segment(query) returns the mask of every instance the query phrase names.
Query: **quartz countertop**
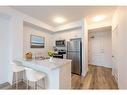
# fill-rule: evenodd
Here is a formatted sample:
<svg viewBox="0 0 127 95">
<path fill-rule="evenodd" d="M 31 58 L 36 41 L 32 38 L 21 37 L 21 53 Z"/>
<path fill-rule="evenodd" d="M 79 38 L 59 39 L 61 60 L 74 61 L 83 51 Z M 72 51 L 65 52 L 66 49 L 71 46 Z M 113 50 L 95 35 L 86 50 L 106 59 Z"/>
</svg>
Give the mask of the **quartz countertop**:
<svg viewBox="0 0 127 95">
<path fill-rule="evenodd" d="M 38 68 L 47 70 L 51 70 L 59 68 L 62 66 L 65 66 L 63 65 L 67 64 L 71 62 L 71 60 L 65 59 L 53 58 L 53 61 L 51 62 L 50 63 L 49 59 L 40 60 L 38 59 L 39 60 L 32 59 L 34 60 L 30 60 L 22 59 L 22 65 L 27 67 L 31 67 L 31 66 L 35 68 L 35 67 Z"/>
</svg>

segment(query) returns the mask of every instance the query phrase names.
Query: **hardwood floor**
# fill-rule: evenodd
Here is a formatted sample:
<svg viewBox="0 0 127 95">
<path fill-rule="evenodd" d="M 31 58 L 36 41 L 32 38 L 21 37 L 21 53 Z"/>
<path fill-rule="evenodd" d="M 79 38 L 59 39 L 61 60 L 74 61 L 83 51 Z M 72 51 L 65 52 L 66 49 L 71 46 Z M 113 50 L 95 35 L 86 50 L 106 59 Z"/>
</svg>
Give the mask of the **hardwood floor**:
<svg viewBox="0 0 127 95">
<path fill-rule="evenodd" d="M 118 89 L 118 87 L 116 81 L 115 81 L 113 76 L 112 75 L 112 70 L 109 68 L 107 68 L 99 66 L 89 65 L 89 69 L 87 75 L 85 77 L 73 74 L 72 75 L 72 89 Z"/>
</svg>

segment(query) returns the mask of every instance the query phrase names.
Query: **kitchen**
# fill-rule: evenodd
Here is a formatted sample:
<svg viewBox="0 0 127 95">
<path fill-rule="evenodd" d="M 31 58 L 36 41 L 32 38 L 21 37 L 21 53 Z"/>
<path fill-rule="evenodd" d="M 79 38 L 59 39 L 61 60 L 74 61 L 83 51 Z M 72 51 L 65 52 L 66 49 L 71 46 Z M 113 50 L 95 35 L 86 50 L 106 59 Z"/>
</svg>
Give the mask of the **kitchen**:
<svg viewBox="0 0 127 95">
<path fill-rule="evenodd" d="M 55 33 L 51 36 L 51 34 L 47 33 L 43 33 L 37 30 L 39 28 L 34 27 L 34 29 L 33 31 L 33 27 L 31 27 L 28 23 L 26 24 L 25 22 L 24 27 L 24 47 L 25 45 L 24 50 L 24 54 L 25 56 L 26 52 L 31 51 L 33 52 L 33 56 L 44 57 L 48 56 L 47 54 L 49 53 L 47 52 L 44 51 L 43 53 L 41 51 L 44 49 L 46 49 L 46 51 L 50 50 L 46 48 L 50 47 L 47 45 L 50 45 L 47 43 L 51 42 L 52 39 L 48 39 L 48 37 L 50 37 L 54 38 L 53 42 L 54 44 L 55 45 L 51 45 L 50 48 L 55 52 L 55 54 L 53 60 L 55 60 L 55 58 L 66 59 L 70 59 L 72 58 L 68 58 L 68 45 L 70 41 L 69 40 L 70 39 L 70 40 L 76 39 L 78 40 L 81 36 L 80 32 L 81 34 L 81 29 L 79 28 L 70 30 L 65 32 L 59 33 Z M 29 39 L 32 39 L 30 38 L 31 34 L 38 37 L 38 36 L 42 37 L 45 43 L 45 47 L 44 45 L 45 48 L 32 48 L 29 46 L 31 42 L 30 41 Z M 50 80 L 51 79 L 50 85 L 49 88 L 52 89 L 58 89 L 57 84 L 58 81 L 54 82 L 56 81 L 51 81 L 54 80 L 51 75 L 55 76 L 55 75 L 48 72 L 48 73 L 47 72 L 42 70 L 44 72 L 46 72 L 47 74 L 47 76 L 52 77 L 48 79 Z M 68 82 L 65 82 L 71 85 L 71 81 L 69 77 L 71 77 L 70 73 L 67 69 L 65 75 L 61 73 L 60 75 L 66 77 L 68 80 Z M 69 38 L 69 39 L 67 39 L 66 34 L 67 36 L 67 32 L 68 33 L 72 35 L 68 37 Z M 66 86 L 64 87 L 60 87 L 62 89 L 63 88 L 67 89 L 68 88 L 70 87 L 71 88 L 70 86 Z M 61 82 L 63 80 L 62 76 L 61 78 Z M 81 72 L 79 72 L 79 75 L 81 75 Z M 68 69 L 71 70 L 71 69 L 72 68 Z M 78 33 L 79 31 L 79 35 Z M 65 36 L 62 36 L 64 35 L 65 35 Z M 68 66 L 67 68 L 69 68 Z M 41 35 L 43 36 L 40 36 Z M 44 53 L 45 52 L 45 55 Z M 81 62 L 81 59 L 80 60 Z M 62 60 L 61 61 L 62 63 Z M 80 66 L 80 63 L 79 64 Z M 58 75 L 57 76 L 58 78 Z M 67 76 L 68 75 L 70 76 Z"/>
<path fill-rule="evenodd" d="M 29 51 L 33 52 L 33 57 L 35 53 L 36 57 L 38 55 L 44 56 L 48 56 L 46 51 L 51 50 L 53 50 L 55 53 L 54 58 L 70 59 L 72 60 L 72 59 L 74 60 L 76 58 L 77 60 L 78 67 L 80 68 L 79 73 L 76 74 L 82 75 L 82 55 L 83 55 L 82 51 L 83 45 L 82 43 L 83 35 L 82 36 L 84 29 L 83 31 L 81 26 L 80 26 L 69 28 L 68 30 L 64 30 L 60 32 L 57 32 L 52 34 L 40 31 L 36 26 L 32 26 L 32 28 L 30 24 L 25 22 L 24 25 L 24 55 Z M 37 48 L 33 48 L 33 49 L 29 47 L 30 43 L 30 37 L 31 33 L 33 35 L 43 35 L 41 36 L 45 38 L 45 48 L 41 49 L 42 48 L 35 49 Z M 71 58 L 70 57 L 69 49 L 73 49 L 73 48 L 77 48 L 79 52 L 79 54 L 74 54 L 75 56 L 75 58 Z M 78 45 L 79 43 L 79 47 L 74 47 Z M 70 42 L 71 44 L 69 47 Z M 75 52 L 75 49 L 74 50 Z M 71 52 L 71 50 L 70 51 Z"/>
<path fill-rule="evenodd" d="M 82 57 L 82 53 L 80 50 L 82 46 L 81 45 L 81 38 L 79 38 L 79 36 L 72 34 L 73 33 L 78 34 L 74 32 L 81 32 L 81 28 L 80 30 L 79 28 L 74 30 L 72 28 L 71 32 L 65 32 L 66 33 L 71 33 L 71 35 L 74 37 L 70 38 L 70 41 L 68 41 L 64 38 L 57 38 L 54 40 L 55 46 L 51 46 L 52 51 L 55 52 L 55 55 L 53 55 L 53 58 L 50 64 L 50 60 L 48 58 L 48 52 L 44 52 L 47 54 L 45 55 L 44 56 L 43 52 L 37 50 L 41 50 L 46 49 L 49 51 L 46 47 L 47 47 L 47 36 L 44 35 L 49 35 L 48 33 L 42 34 L 42 32 L 41 31 L 39 35 L 38 34 L 40 32 L 36 32 L 34 31 L 38 29 L 35 27 L 33 32 L 33 27 L 32 27 L 25 23 L 24 26 L 24 57 L 26 60 L 26 54 L 30 54 L 27 52 L 31 52 L 31 57 L 32 55 L 33 60 L 28 61 L 23 59 L 19 59 L 17 60 L 21 61 L 23 66 L 31 68 L 35 70 L 40 71 L 46 74 L 47 78 L 46 89 L 71 89 L 71 72 L 76 74 L 81 75 L 82 73 L 82 62 L 81 62 L 82 60 L 81 55 Z M 75 53 L 71 54 L 73 48 Z M 75 64 L 75 59 L 76 57 L 77 60 Z M 63 75 L 66 79 L 66 83 L 65 80 L 63 77 Z M 73 47 L 75 46 L 76 46 L 79 45 L 79 47 Z M 57 33 L 53 35 L 54 36 L 56 36 Z M 74 58 L 70 56 L 76 56 Z M 57 67 L 52 66 L 53 64 Z M 60 37 L 60 34 L 57 36 Z M 61 59 L 56 59 L 56 58 L 60 58 Z M 57 69 L 52 69 L 52 68 L 56 68 Z M 68 60 L 66 59 L 70 59 L 70 61 Z M 62 37 L 63 37 L 63 33 L 62 35 Z M 42 46 L 40 45 L 42 43 Z M 66 64 L 66 65 L 63 64 L 67 63 Z M 36 43 L 41 43 L 39 44 Z M 42 65 L 37 65 L 40 64 Z M 35 58 L 35 62 L 34 60 Z M 58 71 L 58 75 L 57 73 Z M 44 36 L 41 36 L 42 35 Z M 30 50 L 27 50 L 28 49 Z"/>
<path fill-rule="evenodd" d="M 44 49 L 46 49 L 46 50 L 47 51 L 51 49 L 56 53 L 55 54 L 53 59 L 57 58 L 64 59 L 71 59 L 73 58 L 69 58 L 68 53 L 69 46 L 68 48 L 68 46 L 70 41 L 75 39 L 76 41 L 76 38 L 78 42 L 78 39 L 80 43 L 81 41 L 81 28 L 71 29 L 71 30 L 59 33 L 54 33 L 51 37 L 51 34 L 47 33 L 43 32 L 45 33 L 43 33 L 37 30 L 39 28 L 34 27 L 34 30 L 28 23 L 24 23 L 24 47 L 25 45 L 24 50 L 24 55 L 29 51 L 33 52 L 33 56 L 38 57 L 44 57 L 48 56 L 47 54 L 49 53 L 47 52 L 44 51 L 43 54 L 41 51 Z M 35 36 L 39 35 L 38 36 L 42 35 L 42 38 L 44 38 L 45 44 L 45 48 L 32 48 L 29 46 L 31 42 L 30 41 L 29 39 L 32 39 L 30 38 L 31 34 Z M 81 72 L 80 69 L 81 71 L 81 62 L 82 64 L 81 60 L 83 59 L 79 59 L 79 60 L 78 64 L 79 62 L 78 68 L 79 66 L 80 70 L 78 70 L 77 74 L 81 75 L 82 70 Z M 53 43 L 54 44 L 50 46 L 50 49 L 47 49 L 49 46 L 48 47 L 49 43 L 49 41 L 50 43 L 52 39 L 47 39 L 50 37 L 54 38 Z M 54 89 L 56 88 L 51 86 L 52 89 Z M 69 71 L 68 73 L 66 69 L 66 73 L 70 74 L 69 73 Z M 72 71 L 74 67 L 72 68 L 70 68 L 70 70 L 72 69 Z M 67 32 L 68 34 L 68 40 L 67 37 Z M 66 87 L 66 90 L 68 87 L 70 86 Z M 79 58 L 78 56 L 77 58 Z M 43 72 L 45 72 L 44 70 Z M 75 71 L 74 73 L 76 73 Z M 55 81 L 54 83 L 56 83 Z M 72 36 L 69 36 L 70 35 Z"/>
<path fill-rule="evenodd" d="M 83 22 L 77 22 L 77 26 L 73 26 L 73 23 L 69 24 L 69 26 L 72 26 L 65 29 L 62 29 L 62 32 L 58 32 L 54 33 L 50 32 L 50 31 L 43 28 L 41 28 L 38 26 L 34 24 L 31 24 L 31 22 L 25 21 L 23 21 L 22 24 L 18 24 L 20 25 L 18 26 L 17 22 L 13 23 L 12 24 L 12 25 L 15 24 L 15 28 L 17 24 L 18 27 L 20 28 L 16 28 L 18 29 L 21 30 L 21 26 L 23 27 L 23 31 L 22 32 L 18 32 L 18 35 L 16 31 L 19 31 L 17 30 L 13 30 L 16 32 L 12 32 L 17 34 L 12 36 L 14 37 L 10 37 L 10 42 L 13 38 L 13 40 L 16 42 L 10 45 L 14 45 L 11 47 L 15 47 L 16 45 L 16 49 L 12 48 L 12 51 L 16 53 L 10 54 L 8 55 L 13 55 L 13 58 L 10 60 L 12 60 L 11 64 L 10 64 L 7 63 L 9 67 L 11 67 L 11 65 L 13 62 L 14 64 L 13 60 L 18 59 L 24 57 L 22 58 L 26 58 L 25 54 L 26 55 L 29 52 L 31 52 L 33 56 L 32 56 L 33 58 L 42 57 L 48 57 L 48 52 L 49 50 L 53 50 L 54 46 L 56 46 L 55 44 L 57 40 L 65 40 L 65 45 L 66 43 L 65 47 L 58 47 L 58 49 L 62 49 L 62 53 L 64 49 L 65 52 L 66 50 L 66 54 L 64 54 L 64 58 L 67 58 L 67 43 L 70 39 L 81 38 L 82 35 L 81 35 L 84 31 L 84 29 L 82 29 L 82 25 L 81 23 Z M 40 37 L 44 38 L 44 42 L 45 42 L 44 48 L 31 48 L 31 37 L 32 35 L 36 36 L 40 36 Z M 8 71 L 5 71 L 7 74 L 8 72 L 9 78 L 5 78 L 8 80 L 11 85 L 12 81 L 12 73 L 11 68 L 9 68 Z M 57 86 L 60 84 L 56 85 L 56 87 L 50 85 L 48 88 L 49 89 L 61 89 Z M 67 86 L 61 88 L 66 88 L 64 89 L 70 88 L 70 86 L 66 87 Z M 69 82 L 70 80 L 69 78 L 68 84 L 69 86 L 71 82 Z M 17 20 L 13 19 L 12 22 L 16 21 Z M 8 21 L 7 24 L 11 22 L 12 21 Z M 1 82 L 4 83 L 6 84 L 6 82 Z M 15 39 L 17 38 L 17 40 L 14 40 Z M 68 70 L 71 70 L 71 66 L 70 69 Z M 83 24 L 85 22 L 84 20 Z M 19 44 L 22 43 L 24 44 Z M 8 52 L 11 53 L 13 52 Z M 71 74 L 70 77 L 71 79 Z M 5 26 L 7 26 L 6 24 Z M 10 27 L 9 25 L 8 27 Z M 9 58 L 11 58 L 10 56 Z M 16 89 L 15 87 L 14 89 Z M 66 31 L 63 31 L 64 30 Z M 8 31 L 7 32 L 8 34 Z M 18 44 L 20 45 L 17 45 Z"/>
</svg>

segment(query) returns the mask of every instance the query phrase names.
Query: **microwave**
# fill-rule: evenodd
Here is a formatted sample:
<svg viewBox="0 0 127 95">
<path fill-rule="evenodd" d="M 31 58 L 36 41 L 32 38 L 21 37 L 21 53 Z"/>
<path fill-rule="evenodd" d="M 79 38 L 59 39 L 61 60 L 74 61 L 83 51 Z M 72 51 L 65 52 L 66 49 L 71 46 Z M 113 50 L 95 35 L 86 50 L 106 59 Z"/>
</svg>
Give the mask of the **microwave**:
<svg viewBox="0 0 127 95">
<path fill-rule="evenodd" d="M 65 40 L 56 40 L 55 43 L 56 47 L 65 47 Z"/>
</svg>

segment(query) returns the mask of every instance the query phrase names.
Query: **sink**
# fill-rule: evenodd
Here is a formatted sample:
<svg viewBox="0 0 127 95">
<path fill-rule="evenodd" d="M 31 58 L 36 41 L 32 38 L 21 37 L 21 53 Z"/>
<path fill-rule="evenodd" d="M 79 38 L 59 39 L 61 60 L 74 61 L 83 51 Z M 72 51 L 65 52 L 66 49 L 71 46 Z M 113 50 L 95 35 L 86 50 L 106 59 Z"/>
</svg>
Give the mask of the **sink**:
<svg viewBox="0 0 127 95">
<path fill-rule="evenodd" d="M 37 57 L 39 58 L 35 58 L 35 60 L 42 60 L 49 59 L 49 57 Z"/>
</svg>

